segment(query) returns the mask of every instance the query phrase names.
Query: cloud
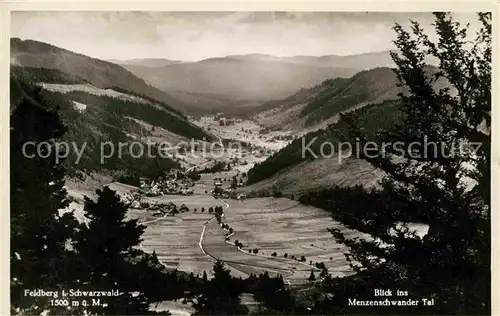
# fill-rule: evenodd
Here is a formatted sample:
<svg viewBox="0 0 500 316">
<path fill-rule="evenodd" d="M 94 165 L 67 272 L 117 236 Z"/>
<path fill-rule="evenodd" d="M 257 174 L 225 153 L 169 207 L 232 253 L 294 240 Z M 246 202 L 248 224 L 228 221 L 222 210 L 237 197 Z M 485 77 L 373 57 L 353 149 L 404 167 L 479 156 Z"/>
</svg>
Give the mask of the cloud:
<svg viewBox="0 0 500 316">
<path fill-rule="evenodd" d="M 430 13 L 358 12 L 143 12 L 12 12 L 12 36 L 42 41 L 94 57 L 104 59 L 161 58 L 194 61 L 212 57 L 239 54 L 258 53 L 284 56 L 301 55 L 356 54 L 391 49 L 395 33 L 391 29 L 396 22 L 407 26 L 409 19 L 417 19 L 425 28 L 429 28 L 433 18 Z M 456 16 L 462 23 L 476 19 L 469 13 L 461 13 Z"/>
</svg>

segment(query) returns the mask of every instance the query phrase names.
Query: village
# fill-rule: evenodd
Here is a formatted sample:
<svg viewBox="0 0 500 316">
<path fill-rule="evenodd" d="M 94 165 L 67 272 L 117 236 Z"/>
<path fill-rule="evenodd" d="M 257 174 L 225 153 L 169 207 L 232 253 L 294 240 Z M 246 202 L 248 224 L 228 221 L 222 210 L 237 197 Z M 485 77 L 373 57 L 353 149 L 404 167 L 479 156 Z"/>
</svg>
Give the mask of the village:
<svg viewBox="0 0 500 316">
<path fill-rule="evenodd" d="M 164 177 L 161 177 L 156 180 L 149 180 L 145 178 L 140 178 L 140 186 L 138 190 L 122 195 L 121 197 L 126 206 L 132 209 L 141 209 L 148 212 L 151 212 L 153 216 L 159 217 L 191 211 L 185 204 L 179 206 L 168 200 L 168 196 L 176 196 L 174 195 L 189 196 L 194 195 L 196 190 L 196 194 L 201 194 L 212 195 L 216 200 L 217 198 L 243 200 L 247 197 L 245 194 L 239 193 L 237 189 L 243 186 L 246 174 L 236 170 L 232 176 L 228 176 L 227 170 L 220 170 L 220 177 L 214 177 L 209 186 L 205 180 L 204 183 L 197 183 L 201 178 L 200 174 L 194 171 L 188 172 L 183 172 L 179 170 L 173 170 Z M 204 207 L 199 211 L 204 212 Z M 211 208 L 207 208 L 211 214 Z M 201 170 L 202 174 L 206 170 Z M 192 210 L 196 212 L 197 208 Z M 218 166 L 217 162 L 214 166 Z"/>
</svg>

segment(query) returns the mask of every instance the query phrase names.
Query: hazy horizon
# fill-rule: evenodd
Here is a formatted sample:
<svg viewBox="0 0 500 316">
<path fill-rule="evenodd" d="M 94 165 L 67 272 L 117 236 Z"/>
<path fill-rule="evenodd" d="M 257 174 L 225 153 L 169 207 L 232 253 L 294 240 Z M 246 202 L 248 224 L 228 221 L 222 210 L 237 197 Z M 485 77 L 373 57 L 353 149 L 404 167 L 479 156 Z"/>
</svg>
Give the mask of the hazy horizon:
<svg viewBox="0 0 500 316">
<path fill-rule="evenodd" d="M 209 59 L 224 58 L 234 56 L 242 56 L 259 55 L 280 58 L 306 57 L 321 57 L 334 56 L 343 57 L 360 55 L 369 54 L 374 54 L 388 52 L 391 50 L 384 50 L 382 51 L 375 51 L 366 53 L 356 54 L 341 55 L 337 54 L 319 55 L 291 55 L 287 56 L 283 55 L 281 56 L 259 53 L 253 53 L 251 52 L 243 54 L 235 54 L 220 56 L 215 56 L 209 57 L 199 60 L 190 61 L 182 60 L 174 60 L 166 58 L 143 58 L 137 57 L 123 60 L 114 58 L 108 59 L 108 61 L 127 61 L 150 60 L 166 60 L 182 62 L 196 62 L 203 61 Z"/>
<path fill-rule="evenodd" d="M 392 41 L 396 37 L 392 28 L 396 22 L 408 29 L 410 19 L 418 21 L 424 29 L 430 29 L 433 17 L 430 12 L 267 12 L 94 12 L 87 11 L 49 12 L 17 11 L 11 13 L 11 37 L 15 37 L 40 41 L 92 57 L 105 60 L 164 59 L 189 62 L 232 55 L 265 54 L 278 57 L 335 55 L 344 56 L 386 51 L 394 48 Z M 471 23 L 472 28 L 477 21 L 474 13 L 454 13 L 454 17 L 461 23 Z"/>
<path fill-rule="evenodd" d="M 209 59 L 224 58 L 234 56 L 242 56 L 259 55 L 280 58 L 306 57 L 322 57 L 333 56 L 342 57 L 363 55 L 367 54 L 371 54 L 384 53 L 392 50 L 383 50 L 381 51 L 376 51 L 364 53 L 342 55 L 338 54 L 316 55 L 280 55 L 282 56 L 259 53 L 252 53 L 252 52 L 240 54 L 234 54 L 217 56 L 213 56 L 205 58 L 198 60 L 177 60 L 161 57 L 136 57 L 125 59 L 109 58 L 111 59 L 102 59 L 103 60 L 113 62 L 111 61 L 129 62 L 133 61 L 146 60 L 167 60 L 175 62 L 187 63 L 192 62 L 198 62 L 203 61 Z M 64 49 L 71 51 L 75 53 L 81 53 L 62 46 L 32 38 L 27 38 L 11 37 L 11 39 L 18 38 L 23 41 L 28 40 L 43 42 Z M 100 58 L 92 56 L 88 56 L 95 58 L 101 59 Z"/>
</svg>

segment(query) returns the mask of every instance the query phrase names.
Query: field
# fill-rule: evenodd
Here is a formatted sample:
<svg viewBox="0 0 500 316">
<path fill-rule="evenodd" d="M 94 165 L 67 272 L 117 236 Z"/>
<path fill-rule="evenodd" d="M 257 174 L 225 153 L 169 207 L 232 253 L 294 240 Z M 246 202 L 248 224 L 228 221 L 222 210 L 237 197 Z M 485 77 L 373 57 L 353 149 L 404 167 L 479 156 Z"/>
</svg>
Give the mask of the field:
<svg viewBox="0 0 500 316">
<path fill-rule="evenodd" d="M 129 95 L 109 89 L 102 89 L 89 84 L 58 84 L 40 83 L 39 85 L 48 90 L 54 92 L 65 93 L 75 91 L 80 91 L 85 92 L 99 96 L 103 95 L 106 96 L 147 104 L 152 103 L 142 98 L 131 95 Z"/>
<path fill-rule="evenodd" d="M 301 284 L 306 282 L 311 270 L 320 271 L 313 265 L 317 262 L 323 262 L 330 271 L 333 276 L 345 276 L 351 273 L 343 254 L 346 249 L 336 243 L 327 228 L 342 227 L 332 220 L 326 212 L 315 208 L 301 205 L 294 201 L 286 199 L 265 198 L 251 199 L 243 201 L 230 200 L 224 201 L 215 199 L 209 195 L 198 194 L 191 196 L 166 196 L 143 199 L 147 201 L 173 202 L 178 206 L 185 204 L 191 211 L 170 216 L 155 217 L 145 210 L 133 209 L 129 211 L 130 218 L 136 218 L 147 227 L 143 236 L 142 249 L 149 252 L 155 251 L 159 259 L 168 267 L 201 275 L 205 270 L 210 278 L 213 264 L 216 258 L 225 262 L 234 276 L 244 278 L 251 274 L 259 274 L 267 270 L 270 274 L 281 274 L 288 284 Z M 224 231 L 208 211 L 209 206 L 224 206 L 224 222 L 235 230 L 229 241 L 224 239 Z M 237 239 L 245 246 L 240 250 L 234 244 Z M 293 260 L 292 255 L 299 260 L 302 255 L 307 259 L 303 262 Z M 247 252 L 255 248 L 259 250 L 257 254 Z M 206 211 L 201 214 L 200 207 L 205 207 Z M 273 252 L 277 253 L 276 257 L 271 256 Z"/>
<path fill-rule="evenodd" d="M 294 201 L 282 198 L 258 198 L 241 201 L 228 200 L 229 207 L 225 212 L 225 222 L 234 229 L 234 235 L 230 238 L 233 242 L 237 240 L 244 245 L 242 253 L 233 246 L 231 251 L 221 246 L 214 249 L 215 255 L 226 260 L 234 258 L 253 262 L 257 265 L 267 265 L 280 268 L 285 279 L 289 280 L 292 284 L 302 283 L 309 275 L 311 270 L 319 271 L 314 266 L 316 262 L 323 262 L 333 276 L 344 276 L 352 273 L 343 254 L 348 249 L 336 243 L 332 235 L 328 232 L 326 228 L 341 228 L 347 234 L 354 234 L 361 236 L 359 232 L 349 231 L 333 220 L 325 211 L 311 207 L 301 205 Z M 257 256 L 248 254 L 248 249 L 258 249 Z M 304 256 L 306 260 L 302 263 L 291 259 L 293 255 L 297 260 Z M 255 258 L 242 258 L 243 252 Z M 238 256 L 233 254 L 234 250 L 238 251 Z M 276 257 L 271 256 L 276 251 Z M 287 258 L 283 258 L 286 252 Z M 313 266 L 309 266 L 312 260 Z"/>
<path fill-rule="evenodd" d="M 210 272 L 213 266 L 214 260 L 208 256 L 204 255 L 200 249 L 199 245 L 199 241 L 203 226 L 206 221 L 210 219 L 214 215 L 208 213 L 208 208 L 224 204 L 209 195 L 185 196 L 172 195 L 154 198 L 144 198 L 145 201 L 156 201 L 167 202 L 171 201 L 179 206 L 185 204 L 190 210 L 189 212 L 181 213 L 174 216 L 167 216 L 162 218 L 152 216 L 150 212 L 138 209 L 131 209 L 129 213 L 131 218 L 138 218 L 140 223 L 145 223 L 146 228 L 141 245 L 142 249 L 148 252 L 156 251 L 158 257 L 167 267 L 176 268 L 182 271 L 191 272 L 202 275 L 203 271 Z M 203 206 L 207 210 L 203 213 L 200 211 Z M 193 212 L 194 208 L 197 208 L 197 213 Z"/>
</svg>

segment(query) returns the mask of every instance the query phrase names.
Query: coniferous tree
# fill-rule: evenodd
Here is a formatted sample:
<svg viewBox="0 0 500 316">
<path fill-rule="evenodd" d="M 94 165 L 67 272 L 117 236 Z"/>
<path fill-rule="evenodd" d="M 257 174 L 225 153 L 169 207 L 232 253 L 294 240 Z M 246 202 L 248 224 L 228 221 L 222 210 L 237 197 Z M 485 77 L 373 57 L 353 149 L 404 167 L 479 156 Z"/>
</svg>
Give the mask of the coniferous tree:
<svg viewBox="0 0 500 316">
<path fill-rule="evenodd" d="M 149 255 L 136 248 L 140 243 L 145 227 L 138 224 L 136 219 L 125 221 L 127 208 L 113 190 L 106 186 L 101 190 L 97 190 L 98 200 L 94 201 L 86 196 L 84 211 L 85 217 L 89 219 L 88 225 L 81 228 L 77 236 L 75 247 L 82 259 L 80 263 L 75 269 L 81 280 L 80 288 L 92 290 L 107 290 L 118 289 L 122 295 L 108 299 L 107 307 L 93 307 L 89 309 L 93 312 L 100 314 L 149 314 L 149 304 L 164 299 L 168 294 L 167 290 L 169 286 L 161 264 L 156 257 L 156 253 Z"/>
<path fill-rule="evenodd" d="M 316 279 L 315 274 L 314 276 L 314 272 L 312 269 L 310 275 L 308 278 L 309 281 L 315 281 Z"/>
<path fill-rule="evenodd" d="M 196 311 L 195 315 L 244 315 L 248 313 L 248 309 L 245 306 L 241 305 L 240 296 L 242 292 L 242 288 L 236 285 L 238 282 L 230 275 L 230 271 L 226 269 L 223 263 L 219 260 L 213 265 L 214 277 L 206 283 L 201 294 L 197 299 L 197 302 L 194 306 Z"/>
<path fill-rule="evenodd" d="M 262 304 L 263 308 L 259 313 L 265 312 L 267 314 L 289 314 L 295 311 L 295 301 L 289 289 L 285 285 L 282 275 L 271 278 L 267 271 L 262 274 L 254 281 L 255 285 L 252 291 L 254 298 Z"/>
<path fill-rule="evenodd" d="M 397 24 L 394 28 L 397 34 L 396 45 L 400 53 L 391 54 L 398 67 L 395 71 L 401 84 L 408 89 L 400 97 L 403 119 L 393 127 L 377 134 L 377 142 L 403 143 L 403 149 L 389 146 L 375 156 L 361 152 L 360 156 L 388 175 L 381 183 L 381 192 L 388 202 L 380 205 L 376 216 L 368 223 L 364 221 L 353 222 L 351 227 L 370 233 L 376 240 L 346 238 L 339 230 L 332 231 L 337 239 L 351 248 L 351 253 L 348 257 L 354 270 L 359 274 L 360 286 L 370 288 L 385 286 L 404 288 L 412 295 L 438 300 L 432 310 L 427 309 L 425 313 L 466 314 L 489 314 L 490 304 L 490 144 L 491 78 L 491 13 L 477 14 L 482 27 L 472 43 L 467 39 L 467 30 L 454 22 L 449 14 L 434 13 L 437 42 L 432 42 L 415 21 L 410 33 Z M 418 236 L 408 228 L 408 218 L 417 216 L 430 228 L 424 237 Z M 352 136 L 359 137 L 362 148 L 369 140 L 351 118 Z M 433 56 L 439 61 L 439 69 L 434 70 L 426 64 L 425 56 Z M 435 87 L 439 79 L 448 83 L 448 88 Z"/>
<path fill-rule="evenodd" d="M 46 309 L 58 313 L 63 312 L 49 306 L 50 297 L 32 297 L 24 295 L 24 290 L 42 289 L 56 291 L 69 287 L 73 284 L 72 265 L 73 254 L 66 245 L 71 242 L 77 223 L 71 212 L 67 212 L 63 215 L 58 212 L 68 206 L 64 184 L 64 166 L 55 159 L 57 152 L 55 141 L 65 133 L 65 128 L 59 117 L 57 109 L 41 96 L 41 89 L 36 89 L 23 98 L 13 111 L 11 115 L 10 144 L 11 200 L 10 218 L 11 240 L 11 304 L 13 313 L 27 313 L 40 312 Z M 39 146 L 39 153 L 34 147 L 46 141 L 44 146 Z M 33 142 L 32 146 L 23 146 L 29 142 Z"/>
<path fill-rule="evenodd" d="M 235 176 L 234 175 L 231 181 L 231 188 L 233 189 L 237 189 L 237 177 Z"/>
</svg>

